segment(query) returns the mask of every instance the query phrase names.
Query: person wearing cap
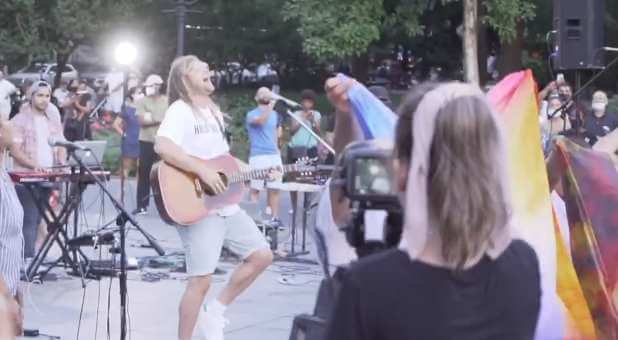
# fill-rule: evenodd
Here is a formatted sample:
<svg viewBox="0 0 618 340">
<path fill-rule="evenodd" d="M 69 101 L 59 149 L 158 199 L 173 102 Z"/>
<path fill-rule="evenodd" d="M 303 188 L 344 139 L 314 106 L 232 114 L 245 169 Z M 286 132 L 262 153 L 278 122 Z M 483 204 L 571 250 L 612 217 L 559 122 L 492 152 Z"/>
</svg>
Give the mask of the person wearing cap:
<svg viewBox="0 0 618 340">
<path fill-rule="evenodd" d="M 387 87 L 374 85 L 369 87 L 368 86 L 368 90 L 381 101 L 390 109 L 394 111 L 393 104 L 390 96 L 386 88 Z"/>
<path fill-rule="evenodd" d="M 602 91 L 596 91 L 593 95 L 591 109 L 591 113 L 587 115 L 584 120 L 585 137 L 589 144 L 594 145 L 598 140 L 598 139 L 607 135 L 618 127 L 618 118 L 615 114 L 606 112 L 606 110 L 608 103 L 608 98 L 606 93 Z"/>
<path fill-rule="evenodd" d="M 246 118 L 246 127 L 249 136 L 250 146 L 249 164 L 251 168 L 258 169 L 263 169 L 282 166 L 282 161 L 280 151 L 278 145 L 279 134 L 278 119 L 278 115 L 274 108 L 275 101 L 270 90 L 265 87 L 260 87 L 256 94 L 255 99 L 258 104 L 257 108 L 247 113 Z M 251 189 L 250 198 L 253 203 L 258 201 L 260 191 L 267 188 L 268 206 L 266 212 L 271 214 L 271 222 L 280 226 L 279 213 L 279 188 L 281 181 L 280 179 L 275 181 L 261 181 L 257 180 L 251 181 L 250 185 Z"/>
<path fill-rule="evenodd" d="M 306 157 L 313 158 L 318 157 L 318 140 L 305 128 L 299 124 L 295 119 L 290 120 L 290 128 L 291 138 L 288 144 L 287 163 L 295 163 L 301 158 Z M 322 117 L 320 112 L 314 110 L 316 94 L 312 89 L 306 89 L 301 92 L 301 100 L 302 110 L 294 112 L 294 115 L 298 118 L 315 133 L 319 135 L 321 132 L 320 122 Z M 292 202 L 292 207 L 296 207 L 297 201 L 297 192 L 292 191 L 290 194 Z"/>
<path fill-rule="evenodd" d="M 140 100 L 136 103 L 136 112 L 140 127 L 139 139 L 140 149 L 139 153 L 140 155 L 138 171 L 137 206 L 133 214 L 145 214 L 149 205 L 150 197 L 150 174 L 153 164 L 159 159 L 154 150 L 154 144 L 157 131 L 164 118 L 169 105 L 167 96 L 163 94 L 163 80 L 158 74 L 150 74 L 144 83 L 145 97 Z"/>
<path fill-rule="evenodd" d="M 14 130 L 14 143 L 9 151 L 14 159 L 14 171 L 43 171 L 57 165 L 63 164 L 66 159 L 66 153 L 64 148 L 51 147 L 51 141 L 65 141 L 59 112 L 56 106 L 50 103 L 51 95 L 51 87 L 46 81 L 37 81 L 32 85 L 28 94 L 29 102 L 21 107 L 20 112 L 10 121 Z M 51 191 L 50 187 L 43 185 L 36 187 L 37 195 L 33 196 L 25 186 L 18 184 L 16 188 L 17 194 L 24 210 L 23 226 L 24 240 L 24 257 L 29 258 L 34 257 L 37 234 L 37 229 L 41 220 L 41 216 L 36 204 L 34 197 L 39 197 L 43 202 L 47 200 Z"/>
</svg>

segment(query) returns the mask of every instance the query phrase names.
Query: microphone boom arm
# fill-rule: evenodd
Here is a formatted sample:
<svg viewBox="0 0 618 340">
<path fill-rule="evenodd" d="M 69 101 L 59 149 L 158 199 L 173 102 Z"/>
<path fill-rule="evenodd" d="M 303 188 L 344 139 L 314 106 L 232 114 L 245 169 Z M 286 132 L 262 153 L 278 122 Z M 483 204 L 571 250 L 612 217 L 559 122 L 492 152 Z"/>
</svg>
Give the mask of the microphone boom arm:
<svg viewBox="0 0 618 340">
<path fill-rule="evenodd" d="M 325 141 L 316 133 L 305 123 L 300 118 L 295 115 L 288 109 L 286 109 L 286 113 L 293 119 L 298 123 L 300 124 L 302 128 L 306 129 L 311 135 L 331 153 L 336 156 L 336 153 L 332 146 L 331 146 Z"/>
</svg>

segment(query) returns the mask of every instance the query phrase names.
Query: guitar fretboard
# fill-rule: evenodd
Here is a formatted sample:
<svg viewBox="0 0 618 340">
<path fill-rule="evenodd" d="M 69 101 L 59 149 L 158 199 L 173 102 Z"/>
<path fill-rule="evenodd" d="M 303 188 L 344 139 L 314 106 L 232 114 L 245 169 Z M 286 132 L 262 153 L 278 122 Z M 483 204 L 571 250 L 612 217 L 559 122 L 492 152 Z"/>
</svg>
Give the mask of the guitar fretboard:
<svg viewBox="0 0 618 340">
<path fill-rule="evenodd" d="M 235 183 L 244 182 L 252 180 L 262 180 L 268 178 L 269 174 L 273 168 L 268 168 L 266 169 L 255 169 L 248 171 L 241 172 L 237 172 L 229 176 L 228 180 L 230 184 Z M 307 167 L 294 164 L 284 165 L 277 168 L 284 174 L 290 172 L 301 172 Z"/>
</svg>

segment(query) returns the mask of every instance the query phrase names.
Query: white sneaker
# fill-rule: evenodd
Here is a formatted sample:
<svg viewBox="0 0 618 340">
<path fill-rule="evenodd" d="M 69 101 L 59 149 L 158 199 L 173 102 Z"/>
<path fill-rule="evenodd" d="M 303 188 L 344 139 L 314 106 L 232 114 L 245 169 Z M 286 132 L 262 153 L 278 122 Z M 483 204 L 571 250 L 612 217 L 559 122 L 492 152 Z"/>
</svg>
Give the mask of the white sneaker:
<svg viewBox="0 0 618 340">
<path fill-rule="evenodd" d="M 204 311 L 202 310 L 198 318 L 198 324 L 200 328 L 202 333 L 206 338 L 206 340 L 224 340 L 224 327 L 230 323 L 221 313 L 212 311 Z"/>
</svg>

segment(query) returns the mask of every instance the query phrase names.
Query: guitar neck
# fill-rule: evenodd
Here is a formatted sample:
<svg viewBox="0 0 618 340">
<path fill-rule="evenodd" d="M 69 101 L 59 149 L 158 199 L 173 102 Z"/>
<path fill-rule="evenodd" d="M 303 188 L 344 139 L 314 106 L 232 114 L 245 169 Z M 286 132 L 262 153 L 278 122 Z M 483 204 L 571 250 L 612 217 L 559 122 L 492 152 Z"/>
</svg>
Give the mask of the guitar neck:
<svg viewBox="0 0 618 340">
<path fill-rule="evenodd" d="M 263 180 L 268 178 L 272 168 L 268 168 L 266 169 L 253 169 L 249 171 L 240 171 L 233 174 L 228 178 L 229 184 L 233 183 L 246 182 L 252 180 Z M 279 170 L 284 173 L 293 172 L 299 171 L 299 166 L 294 164 L 279 166 Z"/>
</svg>

